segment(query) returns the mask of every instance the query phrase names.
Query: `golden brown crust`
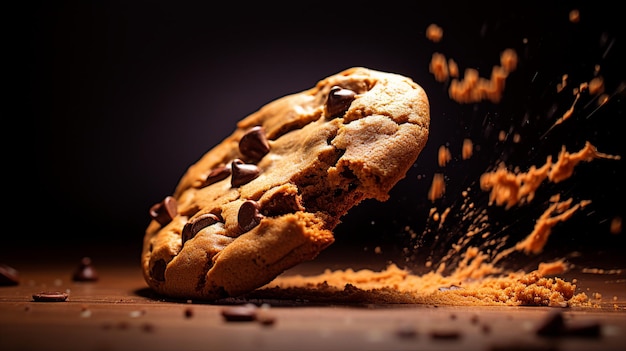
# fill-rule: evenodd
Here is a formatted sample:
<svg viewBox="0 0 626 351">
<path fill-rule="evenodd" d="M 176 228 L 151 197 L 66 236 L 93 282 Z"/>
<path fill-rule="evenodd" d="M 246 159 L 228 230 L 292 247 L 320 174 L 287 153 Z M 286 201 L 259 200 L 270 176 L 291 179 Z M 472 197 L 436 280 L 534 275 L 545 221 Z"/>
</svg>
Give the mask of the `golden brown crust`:
<svg viewBox="0 0 626 351">
<path fill-rule="evenodd" d="M 332 231 L 348 210 L 367 198 L 386 200 L 390 189 L 403 177 L 417 158 L 429 137 L 429 104 L 425 91 L 408 77 L 357 67 L 320 80 L 314 88 L 275 100 L 239 122 L 234 132 L 221 143 L 209 151 L 187 170 L 169 199 L 151 209 L 154 219 L 146 230 L 142 255 L 142 268 L 147 284 L 158 293 L 177 298 L 212 299 L 243 294 L 266 284 L 285 270 L 307 260 L 313 259 L 334 241 Z"/>
</svg>

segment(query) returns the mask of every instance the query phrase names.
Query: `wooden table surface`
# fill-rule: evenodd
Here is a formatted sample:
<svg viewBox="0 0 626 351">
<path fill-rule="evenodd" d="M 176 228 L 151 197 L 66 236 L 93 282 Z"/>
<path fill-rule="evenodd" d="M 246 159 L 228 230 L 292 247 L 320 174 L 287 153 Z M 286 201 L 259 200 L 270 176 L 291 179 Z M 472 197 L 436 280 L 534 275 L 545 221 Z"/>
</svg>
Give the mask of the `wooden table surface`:
<svg viewBox="0 0 626 351">
<path fill-rule="evenodd" d="M 94 282 L 73 282 L 71 276 L 81 257 L 69 255 L 53 259 L 29 260 L 10 258 L 11 262 L 2 262 L 19 270 L 19 285 L 0 287 L 0 350 L 153 350 L 392 350 L 624 350 L 626 343 L 626 277 L 624 273 L 608 275 L 592 275 L 578 282 L 578 290 L 596 294 L 597 301 L 595 308 L 501 307 L 496 306 L 484 307 L 417 305 L 382 305 L 314 304 L 298 300 L 291 301 L 263 300 L 259 301 L 231 300 L 227 303 L 199 303 L 188 301 L 169 301 L 153 295 L 143 280 L 137 258 L 111 255 L 115 260 L 104 257 L 91 258 L 100 278 Z M 566 322 L 600 325 L 600 333 L 596 335 L 539 336 L 536 331 L 555 310 L 561 311 Z M 226 308 L 252 301 L 272 323 L 226 321 L 221 312 Z M 42 291 L 68 292 L 69 298 L 64 302 L 34 302 L 32 295 Z M 317 263 L 313 262 L 305 268 L 309 269 Z"/>
</svg>

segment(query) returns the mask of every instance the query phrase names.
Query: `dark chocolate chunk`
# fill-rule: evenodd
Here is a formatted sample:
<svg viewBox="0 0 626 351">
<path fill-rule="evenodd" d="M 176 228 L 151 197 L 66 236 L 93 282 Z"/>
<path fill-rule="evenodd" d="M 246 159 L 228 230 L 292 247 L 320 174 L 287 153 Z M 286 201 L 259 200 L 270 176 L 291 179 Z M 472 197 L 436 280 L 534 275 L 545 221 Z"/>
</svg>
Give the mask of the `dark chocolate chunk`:
<svg viewBox="0 0 626 351">
<path fill-rule="evenodd" d="M 230 165 L 221 165 L 211 170 L 209 174 L 207 176 L 205 180 L 200 187 L 204 187 L 212 184 L 227 178 L 231 173 L 231 169 Z"/>
<path fill-rule="evenodd" d="M 352 102 L 356 98 L 356 94 L 353 90 L 344 89 L 338 86 L 331 87 L 331 89 L 327 98 L 325 106 L 325 114 L 327 118 L 333 118 L 338 117 L 346 112 Z"/>
<path fill-rule="evenodd" d="M 42 292 L 35 294 L 32 295 L 33 300 L 37 302 L 62 302 L 66 301 L 69 295 L 67 293 L 57 292 L 51 292 L 45 291 L 47 292 Z"/>
<path fill-rule="evenodd" d="M 150 276 L 154 279 L 158 281 L 165 281 L 165 276 L 166 264 L 165 260 L 161 259 L 158 259 L 154 264 L 150 270 Z"/>
<path fill-rule="evenodd" d="M 247 232 L 258 225 L 263 217 L 263 216 L 259 211 L 259 207 L 257 202 L 252 200 L 246 200 L 241 206 L 238 213 L 238 223 L 240 228 L 243 232 Z"/>
<path fill-rule="evenodd" d="M 245 163 L 239 159 L 234 159 L 231 164 L 232 173 L 231 182 L 232 187 L 238 187 L 247 183 L 256 178 L 260 174 L 260 170 L 256 165 L 250 164 Z"/>
<path fill-rule="evenodd" d="M 579 321 L 574 323 L 570 323 L 566 328 L 565 333 L 570 336 L 597 338 L 602 336 L 602 327 L 600 323 L 595 321 Z"/>
<path fill-rule="evenodd" d="M 93 267 L 91 258 L 87 257 L 83 257 L 80 264 L 77 268 L 73 274 L 72 279 L 74 281 L 81 281 L 85 282 L 90 281 L 97 281 L 99 278 L 98 274 L 94 267 Z"/>
<path fill-rule="evenodd" d="M 562 312 L 557 310 L 558 311 L 551 311 L 544 320 L 543 322 L 536 331 L 536 335 L 547 336 L 558 336 L 562 334 L 564 330 L 565 326 L 564 320 Z"/>
<path fill-rule="evenodd" d="M 4 264 L 0 264 L 0 286 L 9 286 L 18 285 L 20 281 L 19 272 L 14 268 Z"/>
<path fill-rule="evenodd" d="M 205 213 L 197 217 L 192 218 L 190 221 L 185 224 L 182 230 L 182 244 L 184 245 L 186 241 L 193 238 L 198 232 L 204 228 L 214 224 L 220 221 L 219 217 L 213 214 L 209 213 Z"/>
<path fill-rule="evenodd" d="M 184 310 L 184 317 L 187 318 L 192 318 L 194 315 L 194 310 L 191 308 L 189 307 Z"/>
<path fill-rule="evenodd" d="M 264 156 L 270 151 L 270 146 L 265 134 L 263 127 L 259 126 L 255 126 L 247 131 L 242 137 L 239 142 L 239 149 L 241 153 L 245 158 L 251 162 L 255 162 L 259 160 Z"/>
<path fill-rule="evenodd" d="M 163 226 L 168 224 L 177 214 L 177 200 L 171 196 L 167 196 L 163 201 L 154 205 L 150 209 L 150 214 L 152 218 L 158 222 Z"/>
<path fill-rule="evenodd" d="M 242 322 L 255 321 L 257 317 L 257 310 L 256 306 L 252 305 L 243 305 L 239 306 L 230 306 L 222 309 L 221 313 L 225 320 L 231 322 Z"/>
</svg>

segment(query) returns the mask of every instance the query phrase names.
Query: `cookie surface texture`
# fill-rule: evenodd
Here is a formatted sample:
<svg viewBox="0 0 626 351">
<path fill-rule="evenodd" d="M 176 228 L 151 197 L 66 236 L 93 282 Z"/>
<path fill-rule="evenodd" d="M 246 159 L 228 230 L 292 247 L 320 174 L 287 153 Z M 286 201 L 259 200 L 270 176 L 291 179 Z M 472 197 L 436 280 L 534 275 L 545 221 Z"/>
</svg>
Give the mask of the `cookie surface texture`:
<svg viewBox="0 0 626 351">
<path fill-rule="evenodd" d="M 174 298 L 211 300 L 242 295 L 268 283 L 287 269 L 315 257 L 334 242 L 333 230 L 348 211 L 362 201 L 369 198 L 386 201 L 393 186 L 404 177 L 427 143 L 430 121 L 430 110 L 427 95 L 418 84 L 405 76 L 359 67 L 354 67 L 319 81 L 313 88 L 277 99 L 238 122 L 233 133 L 206 153 L 186 171 L 172 194 L 150 208 L 151 221 L 145 232 L 141 260 L 143 275 L 148 285 L 157 293 Z"/>
</svg>

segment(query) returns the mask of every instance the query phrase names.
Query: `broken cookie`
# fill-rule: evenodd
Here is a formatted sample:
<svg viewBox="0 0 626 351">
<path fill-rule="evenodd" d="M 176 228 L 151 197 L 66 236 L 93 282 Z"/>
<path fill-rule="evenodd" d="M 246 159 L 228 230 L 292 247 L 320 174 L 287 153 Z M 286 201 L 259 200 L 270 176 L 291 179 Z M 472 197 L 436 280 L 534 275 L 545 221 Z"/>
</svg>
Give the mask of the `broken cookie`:
<svg viewBox="0 0 626 351">
<path fill-rule="evenodd" d="M 162 295 L 177 298 L 210 300 L 241 295 L 264 285 L 286 270 L 304 261 L 311 260 L 334 242 L 333 230 L 348 211 L 362 201 L 369 198 L 386 201 L 393 186 L 404 177 L 424 147 L 429 136 L 430 114 L 428 98 L 423 89 L 409 78 L 396 74 L 355 67 L 321 80 L 311 89 L 277 99 L 240 121 L 232 134 L 205 154 L 186 171 L 173 193 L 149 210 L 152 220 L 145 232 L 141 261 L 143 274 L 150 288 Z"/>
</svg>

